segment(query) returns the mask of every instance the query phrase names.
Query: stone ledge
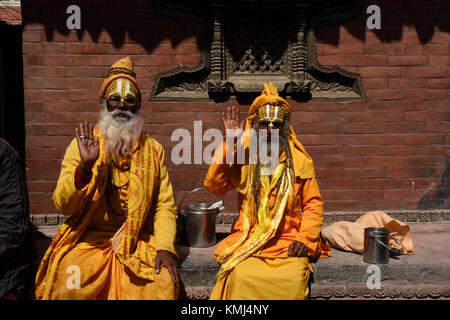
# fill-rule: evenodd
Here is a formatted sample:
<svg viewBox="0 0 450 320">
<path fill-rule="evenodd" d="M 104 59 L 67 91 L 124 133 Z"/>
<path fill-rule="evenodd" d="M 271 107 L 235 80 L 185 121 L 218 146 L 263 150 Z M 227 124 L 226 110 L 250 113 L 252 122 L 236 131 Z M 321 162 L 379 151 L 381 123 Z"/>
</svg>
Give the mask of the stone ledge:
<svg viewBox="0 0 450 320">
<path fill-rule="evenodd" d="M 399 210 L 395 211 L 391 210 L 382 210 L 393 218 L 406 223 L 414 223 L 441 222 L 446 221 L 450 222 L 450 210 L 441 209 L 443 210 Z M 324 212 L 324 224 L 331 224 L 340 221 L 346 221 L 353 222 L 369 211 L 363 212 L 349 212 L 338 211 L 334 212 Z M 216 227 L 217 232 L 230 232 L 232 224 L 237 217 L 237 213 L 222 213 L 216 217 Z"/>
<path fill-rule="evenodd" d="M 37 228 L 46 227 L 58 227 L 64 223 L 67 219 L 69 217 L 59 214 L 40 214 L 38 215 L 31 215 L 31 221 L 33 226 Z"/>
<path fill-rule="evenodd" d="M 332 299 L 336 300 L 341 299 L 414 299 L 450 299 L 450 283 L 443 283 L 441 284 L 426 284 L 404 285 L 397 284 L 381 285 L 379 289 L 370 289 L 364 285 L 347 285 L 325 286 L 312 286 L 311 291 L 311 299 Z"/>
<path fill-rule="evenodd" d="M 383 285 L 378 289 L 370 289 L 363 285 L 336 285 L 332 286 L 320 285 L 312 285 L 311 289 L 310 298 L 317 300 L 346 300 L 353 299 L 357 300 L 374 299 L 378 300 L 381 299 L 409 300 L 438 299 L 450 299 L 450 283 L 443 283 L 441 284 L 393 285 Z M 190 287 L 186 289 L 186 295 L 187 299 L 196 300 L 204 300 L 208 299 L 212 291 L 213 287 Z"/>
<path fill-rule="evenodd" d="M 355 253 L 333 250 L 330 258 L 320 259 L 313 265 L 315 269 L 314 280 L 311 289 L 311 298 L 316 299 L 449 299 L 450 277 L 450 258 L 447 247 L 450 242 L 450 222 L 440 221 L 441 222 L 410 223 L 415 255 L 403 255 L 396 259 L 391 259 L 387 265 L 380 265 L 381 277 L 381 288 L 376 290 L 369 290 L 365 284 L 369 276 L 366 268 L 370 265 L 362 262 L 362 256 Z M 207 248 L 194 248 L 177 244 L 176 248 L 180 256 L 179 264 L 181 276 L 186 290 L 185 295 L 189 299 L 207 299 L 215 283 L 215 279 L 219 266 L 213 259 L 212 254 L 217 245 Z M 41 258 L 57 231 L 58 226 L 42 226 L 36 229 L 36 245 Z M 217 234 L 217 243 L 226 236 L 227 232 Z"/>
<path fill-rule="evenodd" d="M 438 210 L 381 210 L 383 211 L 392 217 L 400 221 L 408 223 L 425 222 L 431 222 L 450 221 L 450 210 L 446 209 L 440 209 Z M 38 215 L 31 215 L 31 220 L 33 225 L 38 228 L 43 227 L 60 226 L 67 218 L 66 216 L 59 214 L 40 214 Z M 354 221 L 367 212 L 337 211 L 333 212 L 324 212 L 324 223 L 333 223 L 339 221 Z M 237 217 L 237 213 L 229 212 L 221 213 L 216 217 L 216 226 L 222 230 L 227 230 L 235 220 Z"/>
<path fill-rule="evenodd" d="M 370 264 L 364 263 L 362 255 L 333 249 L 331 257 L 317 260 L 313 265 L 315 270 L 314 277 L 314 282 L 311 287 L 311 298 L 318 299 L 448 299 L 450 290 L 450 258 L 447 247 L 450 242 L 450 222 L 439 222 L 435 223 L 410 223 L 414 247 L 414 255 L 401 255 L 397 259 L 391 258 L 387 265 L 379 265 L 381 289 L 368 290 L 366 283 L 371 273 L 367 271 Z M 208 248 L 191 248 L 177 244 L 177 250 L 180 255 L 180 271 L 186 290 L 186 296 L 190 299 L 204 299 L 208 297 L 215 283 L 215 276 L 219 269 L 219 265 L 213 260 L 212 255 L 218 244 Z M 219 242 L 225 235 L 218 235 Z"/>
<path fill-rule="evenodd" d="M 440 209 L 438 210 L 379 210 L 383 211 L 392 217 L 403 222 L 431 222 L 450 221 L 450 210 L 444 209 Z M 339 221 L 354 221 L 369 211 L 360 212 L 352 211 L 333 211 L 331 212 L 324 212 L 324 223 L 333 223 Z M 232 224 L 237 217 L 237 213 L 222 213 L 217 216 L 216 224 Z"/>
</svg>

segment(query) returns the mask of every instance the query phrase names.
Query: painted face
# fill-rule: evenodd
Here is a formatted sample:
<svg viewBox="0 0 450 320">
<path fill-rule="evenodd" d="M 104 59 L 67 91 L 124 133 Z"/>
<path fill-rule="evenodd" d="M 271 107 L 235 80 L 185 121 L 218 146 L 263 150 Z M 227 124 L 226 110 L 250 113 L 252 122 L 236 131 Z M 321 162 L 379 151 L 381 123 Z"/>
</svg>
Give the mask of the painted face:
<svg viewBox="0 0 450 320">
<path fill-rule="evenodd" d="M 136 87 L 133 82 L 128 79 L 124 78 L 117 78 L 110 83 L 106 91 L 105 97 L 111 107 L 115 108 L 121 105 L 125 105 L 131 111 L 135 109 L 138 102 L 138 91 Z"/>
<path fill-rule="evenodd" d="M 282 127 L 285 116 L 286 118 L 286 113 L 284 109 L 278 106 L 274 106 L 267 104 L 264 106 L 258 109 L 258 115 L 260 127 L 266 127 L 278 129 Z"/>
</svg>

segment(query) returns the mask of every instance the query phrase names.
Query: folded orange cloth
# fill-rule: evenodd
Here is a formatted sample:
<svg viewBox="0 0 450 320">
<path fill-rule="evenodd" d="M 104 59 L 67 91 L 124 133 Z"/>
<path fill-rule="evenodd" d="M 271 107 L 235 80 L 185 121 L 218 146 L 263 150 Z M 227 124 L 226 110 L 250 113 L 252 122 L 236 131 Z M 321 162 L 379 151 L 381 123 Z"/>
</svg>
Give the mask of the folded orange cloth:
<svg viewBox="0 0 450 320">
<path fill-rule="evenodd" d="M 340 221 L 322 229 L 321 233 L 326 245 L 330 246 L 330 247 L 347 251 L 356 252 L 362 254 L 364 253 L 364 229 L 371 227 L 384 227 L 390 231 L 390 238 L 389 243 L 390 247 L 395 248 L 400 250 L 402 254 L 413 254 L 413 244 L 410 232 L 410 228 L 407 224 L 393 218 L 382 211 L 373 211 L 365 214 L 354 222 Z"/>
</svg>

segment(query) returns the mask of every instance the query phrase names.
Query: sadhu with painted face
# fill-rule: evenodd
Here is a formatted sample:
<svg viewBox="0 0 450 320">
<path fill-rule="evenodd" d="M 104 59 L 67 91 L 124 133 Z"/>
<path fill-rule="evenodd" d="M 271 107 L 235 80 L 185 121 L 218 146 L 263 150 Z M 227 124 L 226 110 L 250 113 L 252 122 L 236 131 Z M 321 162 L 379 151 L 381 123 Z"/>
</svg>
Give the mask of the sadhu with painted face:
<svg viewBox="0 0 450 320">
<path fill-rule="evenodd" d="M 220 243 L 214 253 L 214 257 L 221 266 L 210 299 L 229 299 L 233 300 L 246 299 L 309 299 L 309 281 L 312 270 L 309 259 L 328 256 L 331 249 L 322 244 L 320 234 L 323 221 L 323 202 L 319 191 L 312 160 L 296 137 L 290 122 L 291 108 L 287 101 L 280 97 L 274 84 L 264 84 L 263 93 L 252 102 L 246 121 L 240 123 L 239 112 L 234 106 L 221 115 L 225 129 L 229 132 L 236 132 L 244 128 L 246 133 L 239 138 L 234 145 L 227 145 L 226 140 L 217 150 L 204 182 L 204 186 L 211 192 L 217 195 L 222 195 L 234 188 L 238 190 L 238 205 L 239 215 L 232 227 L 231 234 Z M 268 153 L 278 151 L 276 165 L 269 170 L 265 164 L 260 161 L 260 152 L 257 152 L 257 160 L 253 164 L 248 156 L 244 164 L 230 163 L 226 158 L 231 149 L 237 159 L 237 146 L 240 142 L 248 149 L 252 144 L 251 139 L 264 140 L 257 143 L 259 149 L 266 140 Z M 279 139 L 274 141 L 272 136 L 278 131 Z M 260 133 L 267 129 L 265 136 Z M 257 133 L 252 135 L 249 130 Z"/>
<path fill-rule="evenodd" d="M 101 109 L 99 123 L 94 127 L 85 123 L 75 129 L 75 137 L 65 153 L 53 200 L 58 211 L 69 217 L 61 227 L 42 260 L 37 274 L 35 294 L 37 299 L 177 299 L 180 280 L 176 262 L 177 253 L 174 248 L 177 218 L 172 188 L 164 162 L 164 149 L 158 142 L 142 131 L 143 121 L 140 115 L 140 92 L 131 60 L 127 57 L 113 64 L 101 87 L 100 94 Z"/>
</svg>

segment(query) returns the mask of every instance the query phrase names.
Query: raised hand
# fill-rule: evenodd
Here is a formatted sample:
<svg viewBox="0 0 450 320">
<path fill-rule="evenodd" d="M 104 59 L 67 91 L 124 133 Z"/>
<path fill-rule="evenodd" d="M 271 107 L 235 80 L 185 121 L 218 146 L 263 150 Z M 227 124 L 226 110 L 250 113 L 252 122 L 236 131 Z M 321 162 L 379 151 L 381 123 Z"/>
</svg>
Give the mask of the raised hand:
<svg viewBox="0 0 450 320">
<path fill-rule="evenodd" d="M 79 149 L 81 160 L 79 166 L 83 173 L 87 175 L 91 173 L 92 168 L 99 156 L 99 141 L 98 137 L 94 137 L 93 130 L 93 125 L 86 122 L 84 124 L 80 123 L 79 128 L 75 128 L 75 133 Z"/>
<path fill-rule="evenodd" d="M 221 116 L 224 127 L 226 131 L 231 130 L 231 131 L 235 137 L 239 134 L 239 129 L 244 129 L 244 125 L 245 119 L 241 121 L 240 118 L 239 114 L 239 110 L 237 107 L 233 106 L 231 107 L 227 107 L 227 112 L 222 112 Z"/>
</svg>

